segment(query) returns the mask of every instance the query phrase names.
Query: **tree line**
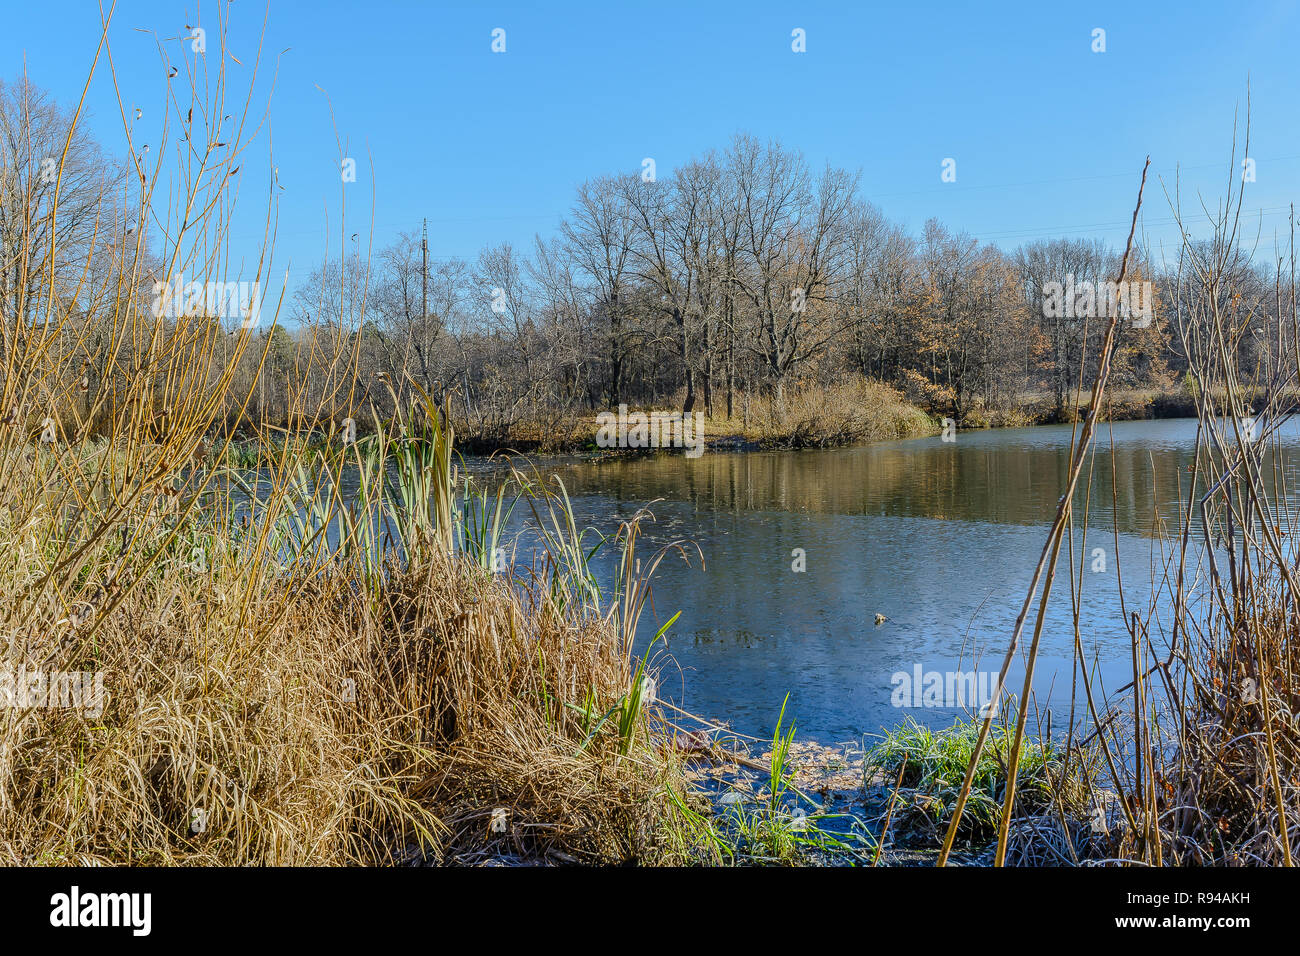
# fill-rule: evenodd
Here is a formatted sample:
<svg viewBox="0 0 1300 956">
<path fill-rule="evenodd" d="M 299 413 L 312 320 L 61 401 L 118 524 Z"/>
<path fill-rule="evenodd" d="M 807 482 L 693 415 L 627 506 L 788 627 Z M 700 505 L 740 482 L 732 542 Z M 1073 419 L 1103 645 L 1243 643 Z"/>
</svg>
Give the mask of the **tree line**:
<svg viewBox="0 0 1300 956">
<path fill-rule="evenodd" d="M 1178 262 L 1159 265 L 1139 246 L 1128 265 L 1128 302 L 1105 295 L 1120 269 L 1118 252 L 1097 239 L 1043 238 L 1008 252 L 931 219 L 914 235 L 862 197 L 857 174 L 830 166 L 815 170 L 797 151 L 741 133 L 723 150 L 707 153 L 660 179 L 635 172 L 597 177 L 578 185 L 572 208 L 555 233 L 522 250 L 506 242 L 483 250 L 475 260 L 445 259 L 423 271 L 419 233 L 405 232 L 370 261 L 321 266 L 295 296 L 295 316 L 303 328 L 357 329 L 373 367 L 397 378 L 409 375 L 428 391 L 453 391 L 464 415 L 484 431 L 508 432 L 514 424 L 629 404 L 667 406 L 733 417 L 739 395 L 761 392 L 780 400 L 789 388 L 817 387 L 858 375 L 891 383 L 928 409 L 961 417 L 976 408 L 1008 407 L 1033 396 L 1062 409 L 1094 378 L 1110 308 L 1125 308 L 1111 368 L 1115 386 L 1159 389 L 1177 386 L 1188 367 L 1176 322 L 1180 308 L 1202 292 Z M 1287 316 L 1268 265 L 1241 251 L 1228 309 L 1261 334 L 1243 336 L 1233 349 L 1247 378 Z M 339 273 L 353 276 L 353 288 L 342 290 Z M 427 307 L 422 307 L 422 281 L 427 276 Z"/>
<path fill-rule="evenodd" d="M 249 396 L 231 424 L 292 423 L 293 417 L 369 402 L 382 414 L 414 387 L 442 398 L 472 435 L 505 440 L 524 426 L 547 431 L 619 404 L 676 408 L 732 418 L 742 398 L 760 393 L 780 405 L 790 390 L 824 387 L 857 377 L 884 381 L 932 412 L 957 416 L 1037 399 L 1065 409 L 1076 387 L 1090 384 L 1113 297 L 1095 293 L 1118 273 L 1117 252 L 1096 239 L 1038 239 L 1009 252 L 931 219 L 916 233 L 890 220 L 864 196 L 858 173 L 828 165 L 816 169 L 796 150 L 743 133 L 660 178 L 643 171 L 599 176 L 577 185 L 571 209 L 551 236 L 537 236 L 526 250 L 502 242 L 473 258 L 427 261 L 418 230 L 403 232 L 369 258 L 352 255 L 322 263 L 295 287 L 274 327 L 264 306 L 261 327 L 247 330 L 228 316 L 203 317 L 248 346 L 230 347 L 216 334 L 198 350 L 173 343 L 149 369 L 156 375 L 196 374 L 175 364 L 201 362 L 213 381 L 234 358 L 234 393 Z M 174 316 L 156 316 L 149 334 L 150 291 L 175 265 L 155 253 L 152 268 L 114 277 L 115 263 L 141 261 L 120 251 L 151 238 L 104 222 L 130 222 L 130 165 L 109 160 L 79 132 L 60 183 L 57 258 L 39 228 L 54 201 L 41 158 L 57 151 L 68 116 L 26 83 L 0 87 L 0 193 L 0 302 L 8 352 L 25 331 L 55 320 L 68 347 L 86 352 L 82 389 L 111 387 L 114 376 L 144 367 L 138 353 L 181 329 Z M 1111 366 L 1116 387 L 1169 388 L 1188 369 L 1179 321 L 1203 291 L 1178 262 L 1158 264 L 1140 247 L 1128 268 L 1143 313 L 1125 317 Z M 1235 338 L 1231 350 L 1243 376 L 1284 339 L 1294 310 L 1277 293 L 1278 263 L 1263 263 L 1243 249 L 1225 308 L 1248 333 Z M 114 329 L 125 321 L 124 299 L 135 309 L 131 336 Z M 52 281 L 59 314 L 40 312 Z M 1052 287 L 1066 289 L 1070 307 L 1052 305 Z M 207 275 L 211 261 L 186 272 Z"/>
</svg>

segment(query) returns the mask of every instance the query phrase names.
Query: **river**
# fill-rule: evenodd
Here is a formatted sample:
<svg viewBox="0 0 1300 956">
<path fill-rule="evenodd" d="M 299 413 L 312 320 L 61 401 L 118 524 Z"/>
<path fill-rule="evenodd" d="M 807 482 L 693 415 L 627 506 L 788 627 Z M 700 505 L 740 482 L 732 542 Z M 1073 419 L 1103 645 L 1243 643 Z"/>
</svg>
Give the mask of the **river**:
<svg viewBox="0 0 1300 956">
<path fill-rule="evenodd" d="M 693 713 L 728 722 L 738 732 L 769 737 L 786 693 L 801 736 L 828 743 L 859 739 L 912 718 L 929 726 L 947 726 L 963 708 L 913 692 L 899 676 L 998 671 L 1066 479 L 1072 430 L 1069 425 L 959 433 L 952 442 L 939 437 L 833 450 L 727 453 L 549 464 L 543 473 L 562 477 L 580 520 L 606 531 L 655 498 L 642 555 L 676 538 L 696 543 L 704 560 L 665 559 L 654 578 L 653 603 L 640 630 L 647 636 L 678 610 L 681 616 L 656 654 L 660 694 Z M 1100 429 L 1092 465 L 1086 548 L 1076 532 L 1074 562 L 1082 577 L 1081 634 L 1084 651 L 1106 689 L 1116 689 L 1131 676 L 1131 643 L 1121 610 L 1118 571 L 1122 567 L 1127 610 L 1146 611 L 1162 559 L 1161 520 L 1176 528 L 1180 497 L 1188 494 L 1196 420 L 1121 422 Z M 1073 639 L 1069 553 L 1063 550 L 1035 678 L 1035 704 L 1053 710 L 1059 728 L 1070 708 Z M 1280 442 L 1288 475 L 1300 465 L 1300 431 L 1288 425 Z M 1018 693 L 1024 673 L 1018 662 L 1008 683 Z M 1076 502 L 1076 528 L 1082 532 L 1085 495 Z M 1119 494 L 1112 498 L 1111 467 Z"/>
</svg>

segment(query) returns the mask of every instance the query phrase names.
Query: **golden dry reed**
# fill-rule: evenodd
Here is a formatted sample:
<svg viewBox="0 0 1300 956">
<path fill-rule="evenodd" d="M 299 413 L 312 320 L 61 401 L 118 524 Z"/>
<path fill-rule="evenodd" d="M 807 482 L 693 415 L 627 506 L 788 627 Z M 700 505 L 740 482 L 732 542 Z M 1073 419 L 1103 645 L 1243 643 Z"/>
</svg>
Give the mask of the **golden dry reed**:
<svg viewBox="0 0 1300 956">
<path fill-rule="evenodd" d="M 553 529 L 541 557 L 524 568 L 496 562 L 501 509 L 482 508 L 490 529 L 468 521 L 473 508 L 492 502 L 456 474 L 450 429 L 430 396 L 380 422 L 367 399 L 394 383 L 359 381 L 341 316 L 331 359 L 300 373 L 328 387 L 324 406 L 291 409 L 296 434 L 316 436 L 312 444 L 268 434 L 256 477 L 224 470 L 229 439 L 218 420 L 228 402 L 246 408 L 253 385 L 234 381 L 243 355 L 268 348 L 280 304 L 266 301 L 256 321 L 155 306 L 158 284 L 254 281 L 266 289 L 276 219 L 273 195 L 252 274 L 235 275 L 233 263 L 249 259 L 228 234 L 243 165 L 272 162 L 253 153 L 269 113 L 252 101 L 264 51 L 229 48 L 222 4 L 201 54 L 186 37 L 159 40 L 159 77 L 169 90 L 164 142 L 137 143 L 129 97 L 120 95 L 127 169 L 105 173 L 69 236 L 63 176 L 81 139 L 81 103 L 56 127 L 54 184 L 41 180 L 48 143 L 33 134 L 3 176 L 30 200 L 9 260 L 0 359 L 0 632 L 0 863 L 371 864 L 413 859 L 470 862 L 501 853 L 594 861 L 657 860 L 670 768 L 653 744 L 655 706 L 629 642 L 646 593 L 636 574 L 619 574 L 616 594 L 601 596 L 561 493 L 517 475 L 516 490 Z M 105 8 L 102 37 L 86 82 L 115 83 Z M 612 542 L 635 573 L 635 521 Z M 234 63 L 249 85 L 242 100 L 229 83 Z"/>
</svg>

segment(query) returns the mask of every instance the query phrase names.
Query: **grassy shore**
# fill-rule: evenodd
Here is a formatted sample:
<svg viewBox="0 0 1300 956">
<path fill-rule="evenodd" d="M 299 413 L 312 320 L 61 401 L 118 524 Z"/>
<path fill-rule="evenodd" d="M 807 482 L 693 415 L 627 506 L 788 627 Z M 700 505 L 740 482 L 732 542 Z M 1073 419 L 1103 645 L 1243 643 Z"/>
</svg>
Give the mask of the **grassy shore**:
<svg viewBox="0 0 1300 956">
<path fill-rule="evenodd" d="M 1068 402 L 1064 408 L 1058 406 L 1054 398 L 1044 393 L 1025 393 L 1006 405 L 990 408 L 980 406 L 966 413 L 961 420 L 961 428 L 1016 427 L 1072 423 L 1088 411 L 1091 396 L 1083 394 L 1078 403 Z M 1109 421 L 1130 421 L 1190 417 L 1197 416 L 1196 397 L 1184 387 L 1133 389 L 1116 389 L 1105 396 L 1102 419 Z"/>
<path fill-rule="evenodd" d="M 809 387 L 792 392 L 781 407 L 772 396 L 745 397 L 731 417 L 700 411 L 699 430 L 705 448 L 724 451 L 769 450 L 840 447 L 938 435 L 944 419 L 954 414 L 951 409 L 927 408 L 908 402 L 899 390 L 879 382 L 863 379 L 826 387 Z M 656 453 L 660 448 L 604 448 L 598 441 L 601 424 L 595 414 L 543 423 L 520 421 L 504 434 L 469 433 L 461 438 L 458 448 L 467 453 L 486 454 L 506 450 L 545 455 L 640 455 Z M 1088 410 L 1088 396 L 1064 409 L 1057 408 L 1053 398 L 1043 393 L 1027 393 L 1004 405 L 993 407 L 980 405 L 963 414 L 957 426 L 963 429 L 1011 428 L 1070 423 Z M 1121 389 L 1107 395 L 1102 420 L 1127 421 L 1196 417 L 1197 400 L 1185 387 L 1161 389 Z M 268 437 L 237 438 L 222 455 L 225 465 L 250 468 L 279 460 L 285 450 L 311 452 L 325 448 L 326 432 L 298 433 L 286 438 L 287 430 L 283 425 L 267 432 Z M 672 412 L 672 406 L 629 409 L 643 414 Z M 456 420 L 458 431 L 469 424 Z"/>
<path fill-rule="evenodd" d="M 783 449 L 842 446 L 885 440 L 921 437 L 939 432 L 939 421 L 905 400 L 898 390 L 877 381 L 861 379 L 824 387 L 812 386 L 791 390 L 781 403 L 767 393 L 737 397 L 731 417 L 717 406 L 712 413 L 697 405 L 699 431 L 705 447 L 728 450 Z M 509 449 L 546 454 L 646 454 L 656 449 L 624 449 L 602 446 L 599 440 L 601 424 L 597 413 L 586 413 L 541 423 L 522 419 L 503 434 L 476 434 L 468 423 L 464 447 L 477 453 Z M 681 396 L 672 401 L 647 405 L 628 404 L 629 413 L 677 413 L 682 409 Z"/>
<path fill-rule="evenodd" d="M 769 395 L 743 396 L 735 404 L 732 416 L 700 410 L 699 426 L 705 448 L 730 451 L 839 447 L 935 435 L 941 431 L 943 419 L 957 415 L 951 408 L 925 407 L 909 402 L 898 389 L 877 381 L 860 379 L 829 386 L 811 386 L 791 391 L 781 403 Z M 595 413 L 546 423 L 518 422 L 504 435 L 469 434 L 463 448 L 484 454 L 505 449 L 542 454 L 644 455 L 659 449 L 606 448 L 597 441 L 601 425 Z M 976 405 L 957 418 L 959 429 L 1010 428 L 1069 423 L 1088 411 L 1089 395 L 1063 409 L 1047 393 L 1026 393 L 998 406 Z M 1197 399 L 1185 386 L 1147 389 L 1119 389 L 1106 395 L 1102 420 L 1113 421 L 1148 420 L 1197 416 Z M 679 404 L 640 408 L 628 406 L 633 413 L 672 412 Z"/>
</svg>

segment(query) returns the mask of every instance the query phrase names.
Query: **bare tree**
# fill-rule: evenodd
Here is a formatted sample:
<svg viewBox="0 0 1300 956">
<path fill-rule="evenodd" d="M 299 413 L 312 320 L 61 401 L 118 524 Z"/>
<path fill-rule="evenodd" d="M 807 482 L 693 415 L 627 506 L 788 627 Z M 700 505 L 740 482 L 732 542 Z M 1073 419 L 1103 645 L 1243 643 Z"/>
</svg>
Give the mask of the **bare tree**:
<svg viewBox="0 0 1300 956">
<path fill-rule="evenodd" d="M 605 327 L 605 359 L 608 364 L 606 399 L 611 404 L 618 404 L 623 397 L 623 378 L 629 350 L 638 337 L 629 330 L 627 299 L 633 278 L 630 266 L 634 236 L 633 219 L 628 215 L 624 200 L 626 190 L 616 177 L 602 177 L 582 184 L 570 217 L 561 227 L 567 251 L 577 270 L 589 282 L 588 293 L 593 309 L 602 320 Z"/>
<path fill-rule="evenodd" d="M 753 316 L 753 334 L 748 345 L 759 358 L 780 403 L 788 377 L 799 366 L 819 354 L 840 329 L 832 309 L 820 307 L 831 299 L 835 283 L 845 268 L 851 212 L 858 177 L 829 167 L 814 181 L 802 157 L 774 143 L 762 148 L 753 138 L 742 136 L 734 141 L 728 156 L 738 190 L 739 260 L 735 282 L 742 291 Z"/>
</svg>

